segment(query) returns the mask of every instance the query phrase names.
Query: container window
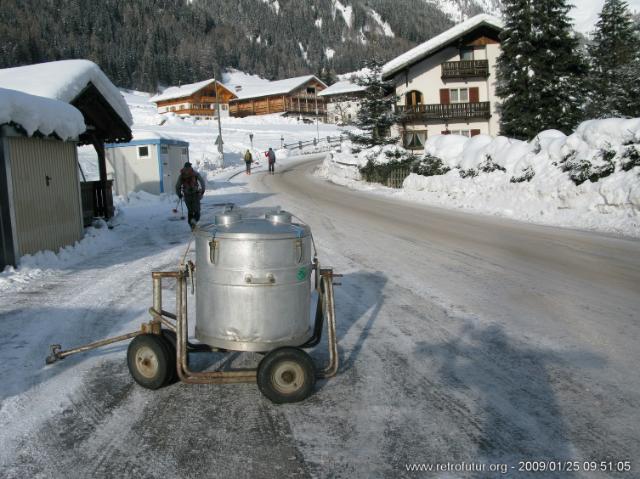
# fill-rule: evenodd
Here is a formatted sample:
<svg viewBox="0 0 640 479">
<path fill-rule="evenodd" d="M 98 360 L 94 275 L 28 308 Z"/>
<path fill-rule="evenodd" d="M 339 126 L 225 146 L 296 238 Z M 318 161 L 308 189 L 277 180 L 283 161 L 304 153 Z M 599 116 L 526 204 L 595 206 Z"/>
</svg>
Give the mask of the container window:
<svg viewBox="0 0 640 479">
<path fill-rule="evenodd" d="M 161 153 L 161 154 L 165 155 L 168 154 L 168 146 L 166 145 L 161 145 L 160 149 Z"/>
<path fill-rule="evenodd" d="M 138 148 L 138 158 L 142 159 L 143 158 L 148 158 L 149 156 L 149 147 L 147 146 L 141 146 L 139 147 Z"/>
</svg>

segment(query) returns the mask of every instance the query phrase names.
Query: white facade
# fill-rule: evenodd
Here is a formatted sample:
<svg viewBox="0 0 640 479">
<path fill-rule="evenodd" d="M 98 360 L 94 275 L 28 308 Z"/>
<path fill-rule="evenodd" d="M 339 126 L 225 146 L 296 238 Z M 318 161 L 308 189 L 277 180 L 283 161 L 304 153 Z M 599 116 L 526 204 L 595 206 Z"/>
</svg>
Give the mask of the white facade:
<svg viewBox="0 0 640 479">
<path fill-rule="evenodd" d="M 327 122 L 335 124 L 347 124 L 352 123 L 355 119 L 359 110 L 359 99 L 354 97 L 343 97 L 332 97 L 326 98 L 326 114 Z"/>
<path fill-rule="evenodd" d="M 420 150 L 428 137 L 441 134 L 461 134 L 467 136 L 482 134 L 494 136 L 499 135 L 498 99 L 496 95 L 496 66 L 500 50 L 498 35 L 501 29 L 501 23 L 484 14 L 461 24 L 389 62 L 383 69 L 383 77 L 392 80 L 395 87 L 398 110 L 405 114 L 402 122 L 394 128 L 393 134 L 402 137 L 404 145 L 409 148 Z"/>
</svg>

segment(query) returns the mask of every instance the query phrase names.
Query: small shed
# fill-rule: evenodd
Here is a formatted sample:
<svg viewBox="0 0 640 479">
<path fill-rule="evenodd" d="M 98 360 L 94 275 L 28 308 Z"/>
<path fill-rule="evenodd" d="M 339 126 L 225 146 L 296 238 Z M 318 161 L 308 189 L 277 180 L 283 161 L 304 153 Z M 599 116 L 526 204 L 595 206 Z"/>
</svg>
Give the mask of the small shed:
<svg viewBox="0 0 640 479">
<path fill-rule="evenodd" d="M 135 134 L 132 142 L 106 145 L 106 158 L 113 171 L 116 195 L 126 195 L 131 192 L 143 191 L 153 194 L 169 193 L 173 192 L 179 173 L 185 162 L 189 161 L 189 143 L 155 134 Z"/>
<path fill-rule="evenodd" d="M 0 87 L 19 91 L 29 94 L 65 102 L 77 108 L 83 116 L 86 128 L 78 139 L 78 145 L 92 145 L 97 151 L 100 180 L 82 185 L 84 198 L 92 203 L 83 205 L 85 209 L 90 209 L 89 215 L 110 218 L 113 214 L 112 196 L 107 174 L 104 147 L 105 143 L 127 142 L 132 139 L 130 126 L 134 123 L 130 111 L 121 93 L 96 64 L 88 60 L 63 60 L 4 69 L 0 69 Z"/>
<path fill-rule="evenodd" d="M 43 250 L 54 250 L 72 244 L 83 237 L 83 209 L 90 208 L 89 217 L 97 216 L 110 217 L 112 213 L 111 191 L 107 180 L 104 142 L 131 141 L 132 116 L 122 95 L 95 63 L 85 60 L 67 60 L 0 70 L 0 267 L 16 264 L 21 256 Z M 99 157 L 100 180 L 81 187 L 77 156 L 77 146 L 83 144 L 93 145 Z"/>
<path fill-rule="evenodd" d="M 80 186 L 78 175 L 76 141 L 86 128 L 81 112 L 67 103 L 26 94 L 12 90 L 0 88 L 0 271 L 7 265 L 15 265 L 21 256 L 43 250 L 56 250 L 63 246 L 72 244 L 83 237 L 83 225 Z"/>
</svg>

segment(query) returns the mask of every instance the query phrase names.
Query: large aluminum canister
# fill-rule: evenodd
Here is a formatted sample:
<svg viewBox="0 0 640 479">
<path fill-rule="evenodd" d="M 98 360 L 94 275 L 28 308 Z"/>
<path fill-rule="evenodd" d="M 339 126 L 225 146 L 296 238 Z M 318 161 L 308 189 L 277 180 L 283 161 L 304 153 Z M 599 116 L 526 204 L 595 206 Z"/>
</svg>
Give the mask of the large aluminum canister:
<svg viewBox="0 0 640 479">
<path fill-rule="evenodd" d="M 213 347 L 239 351 L 267 351 L 283 346 L 301 346 L 312 336 L 310 317 L 310 279 L 312 270 L 311 251 L 311 233 L 308 226 L 292 223 L 290 214 L 283 211 L 269 213 L 261 218 L 243 218 L 235 212 L 218 215 L 214 224 L 195 231 L 196 241 L 196 339 Z"/>
</svg>

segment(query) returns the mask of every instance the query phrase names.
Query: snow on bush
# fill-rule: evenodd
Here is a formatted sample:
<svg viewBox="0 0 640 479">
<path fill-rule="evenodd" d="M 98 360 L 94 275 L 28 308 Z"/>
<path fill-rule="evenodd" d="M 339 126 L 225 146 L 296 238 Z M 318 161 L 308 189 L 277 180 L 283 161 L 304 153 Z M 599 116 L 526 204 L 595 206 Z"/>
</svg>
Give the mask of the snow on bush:
<svg viewBox="0 0 640 479">
<path fill-rule="evenodd" d="M 640 119 L 607 119 L 585 121 L 569 137 L 556 130 L 543 131 L 531 142 L 481 135 L 470 138 L 454 135 L 438 135 L 427 140 L 424 153 L 403 183 L 403 194 L 413 199 L 450 207 L 466 208 L 535 222 L 620 232 L 640 237 Z M 358 171 L 373 156 L 376 162 L 384 161 L 382 151 L 363 151 L 351 156 L 347 147 L 326 161 L 317 173 L 335 182 L 355 187 L 362 178 Z"/>
</svg>

